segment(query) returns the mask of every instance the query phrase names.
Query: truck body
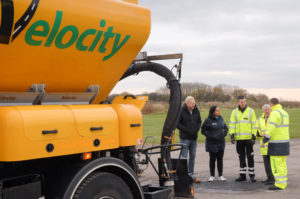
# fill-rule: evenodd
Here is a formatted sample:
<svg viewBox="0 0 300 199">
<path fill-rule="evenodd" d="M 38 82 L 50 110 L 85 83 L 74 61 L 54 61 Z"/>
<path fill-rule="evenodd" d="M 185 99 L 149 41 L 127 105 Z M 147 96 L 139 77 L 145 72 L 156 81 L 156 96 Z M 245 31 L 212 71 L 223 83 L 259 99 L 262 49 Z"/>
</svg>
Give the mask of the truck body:
<svg viewBox="0 0 300 199">
<path fill-rule="evenodd" d="M 119 97 L 111 104 L 101 104 L 131 64 L 147 40 L 150 33 L 150 11 L 138 5 L 136 0 L 12 0 L 0 0 L 0 19 L 1 23 L 0 30 L 1 71 L 0 86 L 0 198 L 20 198 L 24 199 L 35 198 L 59 199 L 120 198 L 144 198 L 144 193 L 136 175 L 135 146 L 142 143 L 142 119 L 141 110 L 148 97 Z"/>
</svg>

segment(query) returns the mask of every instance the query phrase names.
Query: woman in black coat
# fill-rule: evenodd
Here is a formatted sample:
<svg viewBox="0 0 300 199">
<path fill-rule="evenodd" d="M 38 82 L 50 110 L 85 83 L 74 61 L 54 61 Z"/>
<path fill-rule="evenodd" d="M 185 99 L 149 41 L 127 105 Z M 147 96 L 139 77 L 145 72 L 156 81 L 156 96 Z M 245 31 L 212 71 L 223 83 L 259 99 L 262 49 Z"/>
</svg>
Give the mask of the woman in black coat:
<svg viewBox="0 0 300 199">
<path fill-rule="evenodd" d="M 204 121 L 202 128 L 202 134 L 206 136 L 206 151 L 209 152 L 210 158 L 210 162 L 209 164 L 211 177 L 207 180 L 210 182 L 214 180 L 215 178 L 215 162 L 217 159 L 217 165 L 219 177 L 218 179 L 222 181 L 226 181 L 226 180 L 223 176 L 223 159 L 225 147 L 225 137 L 228 133 L 228 129 L 225 122 L 220 114 L 220 108 L 217 106 L 212 106 L 210 109 L 208 118 Z"/>
</svg>

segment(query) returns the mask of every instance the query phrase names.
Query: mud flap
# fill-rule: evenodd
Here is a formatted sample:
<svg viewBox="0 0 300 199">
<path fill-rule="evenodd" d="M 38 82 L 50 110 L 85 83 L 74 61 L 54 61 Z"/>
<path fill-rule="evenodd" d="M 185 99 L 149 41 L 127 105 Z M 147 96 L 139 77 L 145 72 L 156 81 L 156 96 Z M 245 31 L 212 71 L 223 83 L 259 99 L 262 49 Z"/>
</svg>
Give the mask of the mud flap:
<svg viewBox="0 0 300 199">
<path fill-rule="evenodd" d="M 194 188 L 193 179 L 188 173 L 187 159 L 171 159 L 172 163 L 172 169 L 176 171 L 175 177 L 174 180 L 175 185 L 174 186 L 175 197 L 181 197 L 190 198 L 194 198 Z M 162 163 L 160 158 L 158 159 L 159 169 L 159 178 L 160 186 L 163 186 L 164 182 L 165 179 L 161 176 L 162 172 L 161 171 Z"/>
</svg>

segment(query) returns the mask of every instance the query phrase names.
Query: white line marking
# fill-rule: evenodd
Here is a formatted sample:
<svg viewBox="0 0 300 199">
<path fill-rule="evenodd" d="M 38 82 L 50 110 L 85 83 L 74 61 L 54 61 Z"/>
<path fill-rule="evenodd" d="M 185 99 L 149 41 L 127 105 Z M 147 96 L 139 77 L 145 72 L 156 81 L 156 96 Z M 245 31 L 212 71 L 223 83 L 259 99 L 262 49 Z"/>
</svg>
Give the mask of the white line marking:
<svg viewBox="0 0 300 199">
<path fill-rule="evenodd" d="M 13 35 L 23 26 L 19 25 L 15 30 L 13 33 Z"/>
<path fill-rule="evenodd" d="M 35 3 L 34 3 L 31 9 L 32 11 L 35 7 Z"/>
<path fill-rule="evenodd" d="M 25 19 L 23 20 L 26 22 L 30 16 L 31 15 L 27 15 Z"/>
</svg>

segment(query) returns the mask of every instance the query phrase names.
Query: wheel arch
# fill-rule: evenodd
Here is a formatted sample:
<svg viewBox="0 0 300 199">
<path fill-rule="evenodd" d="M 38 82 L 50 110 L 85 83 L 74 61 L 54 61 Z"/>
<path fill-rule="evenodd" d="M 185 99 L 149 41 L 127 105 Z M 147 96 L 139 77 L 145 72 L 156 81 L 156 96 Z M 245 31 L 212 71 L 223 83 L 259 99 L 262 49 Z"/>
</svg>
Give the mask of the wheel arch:
<svg viewBox="0 0 300 199">
<path fill-rule="evenodd" d="M 128 186 L 129 187 L 134 198 L 140 199 L 144 199 L 144 195 L 142 189 L 142 188 L 136 175 L 134 172 L 127 164 L 120 160 L 116 158 L 108 157 L 102 157 L 104 158 L 100 158 L 93 160 L 80 169 L 74 176 L 68 186 L 64 194 L 63 199 L 72 199 L 77 189 L 84 179 L 94 172 L 108 172 L 116 175 L 120 177 Z"/>
</svg>

